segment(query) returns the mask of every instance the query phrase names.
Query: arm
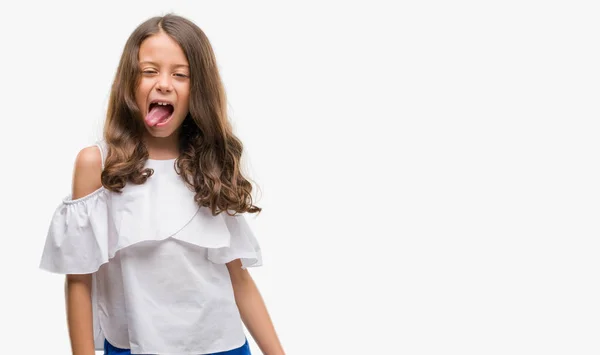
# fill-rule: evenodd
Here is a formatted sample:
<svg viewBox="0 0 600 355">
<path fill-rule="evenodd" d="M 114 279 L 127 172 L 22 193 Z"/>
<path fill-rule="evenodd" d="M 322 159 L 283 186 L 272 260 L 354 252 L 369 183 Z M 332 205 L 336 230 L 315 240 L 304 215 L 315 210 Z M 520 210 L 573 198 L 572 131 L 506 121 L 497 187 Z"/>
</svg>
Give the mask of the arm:
<svg viewBox="0 0 600 355">
<path fill-rule="evenodd" d="M 66 310 L 68 327 L 71 345 L 72 354 L 77 355 L 95 355 L 94 345 L 91 300 L 91 274 L 84 274 L 80 275 L 66 275 L 65 290 Z"/>
<path fill-rule="evenodd" d="M 75 355 L 95 355 L 94 345 L 92 315 L 91 292 L 92 274 L 67 274 L 65 281 L 65 295 L 67 320 L 72 352 Z M 101 171 L 101 158 L 100 153 L 96 147 L 88 147 L 81 150 L 76 158 L 73 176 L 72 191 L 72 198 L 75 199 L 85 196 L 98 189 L 101 185 L 100 177 Z"/>
<path fill-rule="evenodd" d="M 284 351 L 278 338 L 271 320 L 263 300 L 248 270 L 242 268 L 241 260 L 237 259 L 226 264 L 228 268 L 232 282 L 236 303 L 240 313 L 243 322 L 253 338 L 264 355 L 285 355 Z"/>
</svg>

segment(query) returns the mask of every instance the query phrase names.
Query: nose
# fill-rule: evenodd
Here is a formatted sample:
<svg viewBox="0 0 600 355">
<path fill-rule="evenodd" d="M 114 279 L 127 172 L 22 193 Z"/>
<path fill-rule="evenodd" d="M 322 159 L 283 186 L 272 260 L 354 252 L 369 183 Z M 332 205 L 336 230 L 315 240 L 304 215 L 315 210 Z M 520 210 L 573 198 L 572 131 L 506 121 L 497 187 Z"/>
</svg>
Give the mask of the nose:
<svg viewBox="0 0 600 355">
<path fill-rule="evenodd" d="M 156 87 L 156 88 L 159 92 L 163 92 L 165 93 L 170 92 L 173 90 L 170 76 L 168 74 L 164 74 L 159 76 L 158 77 Z"/>
</svg>

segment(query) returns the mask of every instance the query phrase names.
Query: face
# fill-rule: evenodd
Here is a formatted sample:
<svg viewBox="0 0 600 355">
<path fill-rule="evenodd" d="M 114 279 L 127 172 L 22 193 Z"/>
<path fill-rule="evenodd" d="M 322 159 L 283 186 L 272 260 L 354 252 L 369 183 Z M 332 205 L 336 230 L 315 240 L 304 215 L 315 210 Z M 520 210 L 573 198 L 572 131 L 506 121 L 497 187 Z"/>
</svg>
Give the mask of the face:
<svg viewBox="0 0 600 355">
<path fill-rule="evenodd" d="M 135 93 L 135 99 L 142 115 L 147 132 L 152 136 L 157 138 L 168 137 L 178 130 L 189 111 L 190 81 L 189 63 L 182 49 L 173 39 L 162 31 L 145 39 L 141 44 L 138 55 L 140 81 Z"/>
</svg>

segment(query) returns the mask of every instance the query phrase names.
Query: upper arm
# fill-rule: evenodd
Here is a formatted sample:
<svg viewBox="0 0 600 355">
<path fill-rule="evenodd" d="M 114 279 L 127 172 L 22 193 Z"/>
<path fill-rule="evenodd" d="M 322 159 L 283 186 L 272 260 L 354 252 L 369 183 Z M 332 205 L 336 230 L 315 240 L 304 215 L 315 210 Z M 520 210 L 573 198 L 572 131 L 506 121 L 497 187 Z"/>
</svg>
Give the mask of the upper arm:
<svg viewBox="0 0 600 355">
<path fill-rule="evenodd" d="M 239 282 L 244 281 L 251 277 L 248 270 L 242 268 L 242 264 L 240 259 L 235 259 L 225 264 L 229 272 L 232 283 L 235 284 Z"/>
<path fill-rule="evenodd" d="M 78 154 L 75 161 L 72 186 L 72 198 L 75 199 L 83 197 L 93 192 L 101 187 L 102 159 L 99 149 L 95 146 L 91 146 L 82 149 Z"/>
<path fill-rule="evenodd" d="M 80 198 L 90 194 L 101 187 L 102 158 L 100 152 L 96 146 L 83 148 L 77 155 L 74 166 L 72 189 L 72 199 Z M 66 274 L 66 283 L 81 282 L 89 286 L 91 285 L 91 274 Z"/>
</svg>

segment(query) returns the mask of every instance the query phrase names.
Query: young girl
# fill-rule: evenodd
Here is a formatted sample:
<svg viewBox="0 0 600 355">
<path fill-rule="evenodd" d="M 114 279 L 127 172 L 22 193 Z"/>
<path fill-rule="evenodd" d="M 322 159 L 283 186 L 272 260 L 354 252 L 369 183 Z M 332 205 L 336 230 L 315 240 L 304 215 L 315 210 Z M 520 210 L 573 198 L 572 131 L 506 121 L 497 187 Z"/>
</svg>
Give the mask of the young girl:
<svg viewBox="0 0 600 355">
<path fill-rule="evenodd" d="M 260 294 L 246 268 L 262 265 L 261 250 L 242 213 L 258 213 L 262 209 L 252 204 L 251 183 L 241 175 L 240 164 L 243 146 L 233 133 L 226 111 L 226 97 L 210 43 L 202 30 L 189 20 L 170 14 L 149 19 L 134 30 L 126 43 L 111 91 L 103 138 L 95 144 L 80 151 L 75 162 L 72 191 L 55 211 L 46 240 L 40 267 L 51 272 L 66 274 L 65 292 L 69 333 L 73 355 L 87 355 L 103 349 L 106 354 L 251 354 L 243 328 L 243 323 L 264 354 L 284 354 Z"/>
</svg>

